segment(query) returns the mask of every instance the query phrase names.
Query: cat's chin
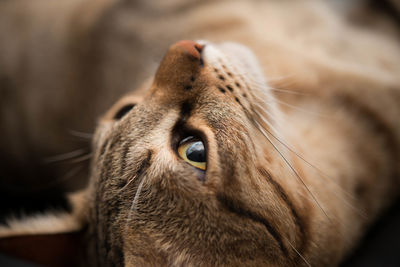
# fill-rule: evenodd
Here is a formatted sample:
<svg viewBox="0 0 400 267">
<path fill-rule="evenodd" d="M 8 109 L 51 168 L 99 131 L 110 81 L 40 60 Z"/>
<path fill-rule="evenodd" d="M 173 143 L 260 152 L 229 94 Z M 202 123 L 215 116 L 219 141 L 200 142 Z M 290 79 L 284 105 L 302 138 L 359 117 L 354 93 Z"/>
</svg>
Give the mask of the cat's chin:
<svg viewBox="0 0 400 267">
<path fill-rule="evenodd" d="M 197 42 L 205 46 L 203 53 L 203 57 L 205 64 L 209 64 L 213 66 L 218 65 L 233 65 L 235 70 L 237 70 L 240 74 L 245 76 L 250 77 L 259 84 L 267 85 L 262 71 L 258 61 L 252 51 L 247 47 L 243 45 L 237 43 L 231 42 L 227 42 L 216 44 L 202 40 Z"/>
</svg>

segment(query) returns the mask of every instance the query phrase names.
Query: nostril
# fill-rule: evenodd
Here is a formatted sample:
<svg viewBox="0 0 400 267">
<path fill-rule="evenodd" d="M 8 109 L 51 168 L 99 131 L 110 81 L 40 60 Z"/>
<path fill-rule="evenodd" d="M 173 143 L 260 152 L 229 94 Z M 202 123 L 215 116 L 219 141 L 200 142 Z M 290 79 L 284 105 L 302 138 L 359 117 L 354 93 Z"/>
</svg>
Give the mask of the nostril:
<svg viewBox="0 0 400 267">
<path fill-rule="evenodd" d="M 174 45 L 181 47 L 192 56 L 197 59 L 200 60 L 201 60 L 201 53 L 204 47 L 204 45 L 202 45 L 193 41 L 189 40 L 183 40 L 178 42 Z"/>
<path fill-rule="evenodd" d="M 200 53 L 201 53 L 204 47 L 205 46 L 197 43 L 195 45 L 195 49 Z"/>
</svg>

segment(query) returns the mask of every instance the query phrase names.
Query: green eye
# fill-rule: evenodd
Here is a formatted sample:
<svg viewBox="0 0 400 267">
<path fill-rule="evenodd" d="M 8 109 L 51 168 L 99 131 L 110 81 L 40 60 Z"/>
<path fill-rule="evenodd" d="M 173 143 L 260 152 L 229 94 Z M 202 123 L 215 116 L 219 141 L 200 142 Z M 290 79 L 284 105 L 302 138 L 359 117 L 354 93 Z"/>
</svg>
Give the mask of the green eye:
<svg viewBox="0 0 400 267">
<path fill-rule="evenodd" d="M 205 148 L 203 142 L 198 139 L 197 139 L 192 136 L 191 136 L 182 140 L 179 144 L 178 149 L 178 153 L 181 158 L 193 166 L 197 168 L 202 170 L 206 170 L 206 155 Z"/>
</svg>

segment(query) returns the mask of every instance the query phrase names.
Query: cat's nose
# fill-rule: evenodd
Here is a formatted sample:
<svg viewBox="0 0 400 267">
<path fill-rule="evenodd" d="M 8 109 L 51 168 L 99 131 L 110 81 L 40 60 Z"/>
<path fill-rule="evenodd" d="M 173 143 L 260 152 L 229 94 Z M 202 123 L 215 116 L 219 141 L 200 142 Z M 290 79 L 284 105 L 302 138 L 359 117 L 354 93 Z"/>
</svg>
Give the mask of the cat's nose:
<svg viewBox="0 0 400 267">
<path fill-rule="evenodd" d="M 204 45 L 202 45 L 193 41 L 189 40 L 183 40 L 178 42 L 174 45 L 174 46 L 183 48 L 188 54 L 198 60 L 201 60 L 201 53 L 204 47 Z"/>
<path fill-rule="evenodd" d="M 203 66 L 202 53 L 205 46 L 194 41 L 186 40 L 182 40 L 170 46 L 158 69 L 155 77 L 154 84 L 159 88 L 175 88 L 175 90 L 184 87 L 188 88 L 189 85 L 194 78 L 200 73 Z"/>
</svg>

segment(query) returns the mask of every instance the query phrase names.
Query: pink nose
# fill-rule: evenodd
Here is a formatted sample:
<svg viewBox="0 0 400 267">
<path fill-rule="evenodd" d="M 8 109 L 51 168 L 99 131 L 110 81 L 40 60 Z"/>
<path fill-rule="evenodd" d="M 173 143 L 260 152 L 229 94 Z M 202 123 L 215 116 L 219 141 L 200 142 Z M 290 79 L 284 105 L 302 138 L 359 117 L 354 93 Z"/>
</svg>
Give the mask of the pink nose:
<svg viewBox="0 0 400 267">
<path fill-rule="evenodd" d="M 204 47 L 204 45 L 202 45 L 193 41 L 189 40 L 183 40 L 176 43 L 172 46 L 178 47 L 182 47 L 188 53 L 195 58 L 199 60 L 200 60 L 201 56 L 201 53 Z"/>
<path fill-rule="evenodd" d="M 169 48 L 158 69 L 154 81 L 154 85 L 161 90 L 168 90 L 175 87 L 174 91 L 179 90 L 179 88 L 192 87 L 193 77 L 198 76 L 204 67 L 204 63 L 201 54 L 204 49 L 204 45 L 202 45 L 193 41 L 183 40 L 174 44 Z"/>
</svg>

